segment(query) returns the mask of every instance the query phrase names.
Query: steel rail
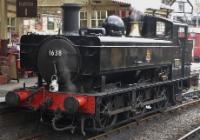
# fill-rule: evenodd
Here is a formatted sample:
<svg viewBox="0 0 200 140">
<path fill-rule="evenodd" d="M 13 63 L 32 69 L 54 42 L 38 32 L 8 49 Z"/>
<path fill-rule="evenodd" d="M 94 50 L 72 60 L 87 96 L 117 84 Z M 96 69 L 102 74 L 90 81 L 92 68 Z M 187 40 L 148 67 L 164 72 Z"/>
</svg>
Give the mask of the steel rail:
<svg viewBox="0 0 200 140">
<path fill-rule="evenodd" d="M 194 137 L 198 135 L 199 140 L 200 138 L 200 126 L 196 128 L 191 131 L 180 138 L 177 140 L 190 140 Z"/>
<path fill-rule="evenodd" d="M 32 135 L 22 137 L 17 140 L 35 140 L 43 138 L 45 136 L 47 136 L 45 134 L 41 133 L 37 133 L 33 134 L 30 134 Z"/>
</svg>

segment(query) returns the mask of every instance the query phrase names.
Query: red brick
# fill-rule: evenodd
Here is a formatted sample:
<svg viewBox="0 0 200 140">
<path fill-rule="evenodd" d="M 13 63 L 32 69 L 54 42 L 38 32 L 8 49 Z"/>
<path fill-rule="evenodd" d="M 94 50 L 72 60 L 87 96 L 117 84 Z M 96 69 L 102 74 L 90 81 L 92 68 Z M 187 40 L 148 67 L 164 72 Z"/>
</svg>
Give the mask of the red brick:
<svg viewBox="0 0 200 140">
<path fill-rule="evenodd" d="M 2 56 L 0 56 L 0 61 L 8 61 L 9 60 L 8 57 Z"/>
<path fill-rule="evenodd" d="M 2 75 L 9 75 L 9 67 L 7 66 L 0 66 L 0 71 Z"/>
<path fill-rule="evenodd" d="M 6 75 L 0 75 L 0 85 L 5 84 L 9 83 L 8 82 L 8 79 Z"/>
<path fill-rule="evenodd" d="M 3 60 L 5 61 L 0 61 L 0 66 L 8 66 L 8 64 L 9 66 L 8 61 L 7 61 Z"/>
</svg>

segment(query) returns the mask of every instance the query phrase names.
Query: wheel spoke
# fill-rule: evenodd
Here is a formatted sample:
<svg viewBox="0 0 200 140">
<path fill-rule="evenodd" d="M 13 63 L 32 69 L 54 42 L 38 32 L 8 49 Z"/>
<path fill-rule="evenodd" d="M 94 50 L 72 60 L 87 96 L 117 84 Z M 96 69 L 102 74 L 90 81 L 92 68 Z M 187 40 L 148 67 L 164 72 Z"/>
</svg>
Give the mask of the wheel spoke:
<svg viewBox="0 0 200 140">
<path fill-rule="evenodd" d="M 99 114 L 99 121 L 98 121 L 101 128 L 105 128 L 110 126 L 114 124 L 115 124 L 115 123 L 117 119 L 116 120 L 117 115 L 111 116 L 108 115 L 108 111 L 109 112 L 113 110 L 113 102 L 112 100 L 107 98 L 103 98 L 101 104 L 100 103 Z"/>
</svg>

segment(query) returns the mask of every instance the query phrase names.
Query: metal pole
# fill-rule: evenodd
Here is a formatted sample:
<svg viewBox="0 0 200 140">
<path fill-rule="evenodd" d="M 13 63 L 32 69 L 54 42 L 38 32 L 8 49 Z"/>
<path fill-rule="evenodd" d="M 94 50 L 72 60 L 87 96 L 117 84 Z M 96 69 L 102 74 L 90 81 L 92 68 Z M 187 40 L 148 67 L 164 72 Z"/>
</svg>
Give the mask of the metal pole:
<svg viewBox="0 0 200 140">
<path fill-rule="evenodd" d="M 199 13 L 197 13 L 196 22 L 196 27 L 199 27 L 199 19 L 198 16 L 199 18 Z"/>
<path fill-rule="evenodd" d="M 8 38 L 7 35 L 7 11 L 6 0 L 0 0 L 0 39 L 7 39 Z"/>
<path fill-rule="evenodd" d="M 186 5 L 185 1 L 183 4 L 183 8 L 184 12 L 183 10 L 184 13 L 185 23 L 188 23 L 187 18 L 187 16 L 185 11 L 186 11 L 185 5 Z"/>
<path fill-rule="evenodd" d="M 199 0 L 196 0 L 197 11 L 196 22 L 196 27 L 199 27 Z"/>
</svg>

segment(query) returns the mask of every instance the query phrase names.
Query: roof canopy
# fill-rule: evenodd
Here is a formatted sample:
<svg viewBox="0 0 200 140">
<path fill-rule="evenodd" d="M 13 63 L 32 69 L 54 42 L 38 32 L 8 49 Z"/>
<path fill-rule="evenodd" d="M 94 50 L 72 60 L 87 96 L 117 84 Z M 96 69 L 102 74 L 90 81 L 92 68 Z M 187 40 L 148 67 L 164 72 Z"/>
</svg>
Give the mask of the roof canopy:
<svg viewBox="0 0 200 140">
<path fill-rule="evenodd" d="M 111 1 L 123 4 L 131 5 L 132 1 L 133 0 L 113 0 Z"/>
</svg>

